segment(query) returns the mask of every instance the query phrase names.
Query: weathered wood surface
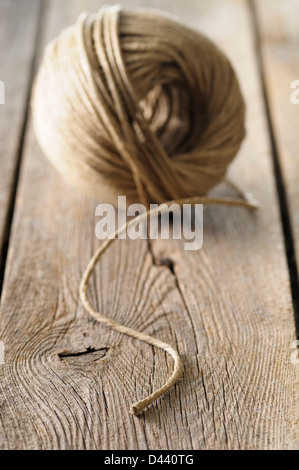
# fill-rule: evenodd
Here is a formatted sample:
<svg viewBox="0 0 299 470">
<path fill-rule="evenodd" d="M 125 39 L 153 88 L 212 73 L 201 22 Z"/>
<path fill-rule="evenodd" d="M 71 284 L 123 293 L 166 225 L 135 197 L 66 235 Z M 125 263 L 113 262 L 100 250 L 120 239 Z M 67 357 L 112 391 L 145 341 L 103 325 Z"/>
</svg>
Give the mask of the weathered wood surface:
<svg viewBox="0 0 299 470">
<path fill-rule="evenodd" d="M 27 133 L 7 263 L 0 318 L 1 339 L 6 345 L 5 363 L 0 368 L 1 399 L 0 440 L 2 448 L 33 449 L 244 449 L 299 448 L 297 391 L 298 383 L 298 368 L 290 363 L 290 343 L 295 337 L 295 332 L 287 266 L 271 161 L 270 146 L 254 48 L 252 25 L 247 2 L 238 0 L 173 3 L 163 0 L 141 3 L 173 12 L 204 31 L 220 45 L 234 61 L 248 105 L 248 135 L 239 157 L 233 166 L 232 174 L 255 193 L 261 204 L 260 212 L 253 214 L 241 209 L 211 208 L 204 213 L 204 247 L 198 252 L 186 252 L 179 241 L 117 241 L 106 254 L 98 267 L 91 291 L 100 311 L 127 325 L 163 339 L 179 349 L 185 362 L 184 379 L 165 397 L 138 419 L 128 413 L 128 405 L 162 383 L 173 363 L 161 352 L 111 331 L 91 320 L 78 302 L 78 285 L 83 271 L 96 245 L 94 209 L 100 201 L 92 200 L 66 185 L 48 163 L 37 146 L 30 125 Z M 81 10 L 96 10 L 102 3 L 94 0 L 65 2 L 51 0 L 45 13 L 44 44 L 65 26 L 73 22 Z M 160 258 L 171 258 L 174 264 L 173 270 L 157 265 Z M 140 1 L 124 1 L 125 6 L 140 6 Z"/>
<path fill-rule="evenodd" d="M 247 139 L 237 160 L 233 165 L 232 176 L 251 190 L 260 202 L 261 208 L 255 216 L 240 209 L 211 208 L 205 214 L 204 225 L 205 231 L 203 248 L 198 252 L 183 252 L 181 242 L 153 242 L 156 257 L 164 256 L 172 258 L 179 287 L 194 328 L 195 343 L 198 348 L 190 362 L 190 370 L 195 370 L 194 363 L 198 362 L 203 375 L 192 380 L 192 391 L 200 403 L 203 399 L 200 385 L 204 380 L 206 405 L 202 416 L 206 445 L 233 448 L 277 448 L 298 447 L 298 434 L 296 430 L 296 421 L 298 427 L 298 408 L 296 387 L 298 383 L 298 370 L 289 361 L 290 342 L 294 336 L 294 324 L 279 216 L 277 197 L 275 191 L 270 148 L 254 45 L 254 33 L 249 13 L 242 2 L 209 2 L 212 15 L 208 15 L 206 10 L 190 15 L 190 21 L 195 25 L 195 18 L 201 18 L 200 28 L 215 39 L 232 59 L 238 72 L 248 107 Z"/>
<path fill-rule="evenodd" d="M 299 136 L 298 132 L 299 116 L 299 103 L 295 104 L 294 99 L 298 100 L 299 96 L 299 2 L 291 0 L 281 1 L 273 1 L 267 0 L 262 2 L 256 1 L 255 5 L 257 14 L 259 32 L 262 45 L 261 49 L 264 72 L 264 77 L 274 131 L 276 148 L 281 168 L 282 177 L 284 181 L 291 223 L 291 227 L 297 262 L 297 266 L 292 266 L 293 289 L 298 309 L 299 305 L 298 265 L 299 261 Z M 296 89 L 291 87 L 293 81 L 297 81 Z"/>
<path fill-rule="evenodd" d="M 30 90 L 30 82 L 32 74 L 32 66 L 35 50 L 35 41 L 37 33 L 39 13 L 39 0 L 13 0 L 0 0 L 0 79 L 4 86 L 5 104 L 0 104 L 0 163 L 1 167 L 0 178 L 0 289 L 1 287 L 3 266 L 4 260 L 2 259 L 8 234 L 15 189 L 15 185 L 18 169 L 24 123 Z"/>
</svg>

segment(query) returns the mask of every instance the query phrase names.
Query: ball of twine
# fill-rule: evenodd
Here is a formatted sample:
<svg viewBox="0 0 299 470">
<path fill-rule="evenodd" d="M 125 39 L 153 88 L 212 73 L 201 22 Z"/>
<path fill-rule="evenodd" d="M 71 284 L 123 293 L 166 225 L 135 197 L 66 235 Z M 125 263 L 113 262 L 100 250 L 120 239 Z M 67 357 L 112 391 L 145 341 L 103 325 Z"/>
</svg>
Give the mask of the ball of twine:
<svg viewBox="0 0 299 470">
<path fill-rule="evenodd" d="M 153 11 L 124 11 L 117 7 L 105 7 L 95 15 L 82 14 L 75 25 L 67 29 L 47 47 L 43 62 L 36 81 L 33 100 L 34 122 L 37 138 L 43 150 L 59 171 L 69 180 L 107 202 L 117 203 L 117 195 L 126 195 L 129 203 L 160 203 L 174 199 L 203 195 L 223 179 L 228 165 L 237 153 L 244 136 L 244 103 L 236 76 L 230 62 L 209 39 L 166 15 Z"/>
<path fill-rule="evenodd" d="M 162 349 L 172 356 L 174 363 L 173 373 L 163 386 L 144 399 L 130 406 L 132 413 L 137 415 L 171 388 L 181 378 L 183 366 L 178 352 L 170 345 L 150 336 L 122 325 L 98 312 L 89 300 L 87 291 L 89 280 L 99 259 L 111 244 L 133 223 L 141 222 L 154 214 L 167 211 L 174 200 L 180 208 L 184 203 L 221 204 L 256 208 L 256 203 L 248 192 L 243 199 L 212 198 L 205 196 L 210 189 L 224 179 L 227 167 L 236 154 L 244 137 L 244 103 L 235 73 L 229 61 L 207 37 L 164 14 L 154 11 L 123 11 L 117 6 L 103 8 L 96 14 L 82 14 L 75 25 L 67 29 L 48 46 L 35 84 L 32 102 L 35 131 L 42 149 L 60 172 L 71 182 L 107 202 L 116 203 L 118 195 L 127 195 L 127 203 L 160 204 L 158 208 L 149 210 L 120 228 L 101 245 L 88 264 L 80 285 L 80 297 L 85 308 L 95 319 L 115 330 Z"/>
</svg>

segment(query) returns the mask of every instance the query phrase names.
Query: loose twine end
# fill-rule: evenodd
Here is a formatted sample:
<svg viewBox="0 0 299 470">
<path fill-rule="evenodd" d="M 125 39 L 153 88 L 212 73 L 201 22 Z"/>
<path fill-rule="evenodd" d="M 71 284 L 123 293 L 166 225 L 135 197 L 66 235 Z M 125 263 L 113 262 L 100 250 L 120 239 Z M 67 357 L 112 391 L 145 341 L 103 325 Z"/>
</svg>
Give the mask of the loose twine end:
<svg viewBox="0 0 299 470">
<path fill-rule="evenodd" d="M 107 239 L 95 253 L 90 261 L 82 278 L 80 285 L 80 298 L 85 308 L 93 318 L 116 331 L 161 349 L 173 357 L 174 363 L 173 373 L 163 386 L 144 399 L 137 402 L 131 405 L 130 411 L 134 416 L 138 416 L 148 407 L 159 398 L 170 390 L 178 381 L 181 378 L 183 370 L 183 363 L 177 351 L 170 345 L 150 336 L 120 324 L 96 311 L 88 299 L 87 291 L 88 283 L 97 263 L 103 254 L 114 240 L 118 238 L 130 225 L 139 223 L 148 218 L 153 214 L 166 212 L 174 202 L 180 207 L 184 204 L 215 204 L 246 207 L 252 209 L 257 209 L 256 200 L 248 199 L 246 193 L 242 193 L 246 199 L 237 199 L 201 197 L 196 197 L 167 202 L 157 208 L 145 212 L 129 222 L 115 232 L 111 237 Z"/>
<path fill-rule="evenodd" d="M 69 27 L 47 47 L 35 84 L 32 100 L 33 120 L 36 136 L 45 153 L 59 171 L 72 183 L 103 200 L 115 201 L 116 194 L 126 194 L 131 201 L 154 202 L 175 199 L 134 219 L 132 223 L 140 222 L 156 212 L 162 213 L 172 204 L 217 204 L 257 208 L 256 202 L 246 193 L 245 200 L 198 197 L 177 200 L 178 196 L 197 195 L 199 188 L 204 195 L 219 183 L 239 149 L 245 135 L 245 105 L 236 75 L 230 62 L 220 50 L 205 36 L 167 15 L 151 10 L 123 11 L 120 6 L 105 6 L 96 14 L 82 14 L 74 26 Z M 177 352 L 168 344 L 115 322 L 97 312 L 88 299 L 87 290 L 88 282 L 97 262 L 113 241 L 129 227 L 128 223 L 106 240 L 93 256 L 85 271 L 80 286 L 80 297 L 85 308 L 96 320 L 119 332 L 162 349 L 174 358 L 174 372 L 165 385 L 148 397 L 132 405 L 131 410 L 136 416 L 171 388 L 182 375 L 182 364 Z M 218 83 L 227 83 L 224 90 Z"/>
</svg>

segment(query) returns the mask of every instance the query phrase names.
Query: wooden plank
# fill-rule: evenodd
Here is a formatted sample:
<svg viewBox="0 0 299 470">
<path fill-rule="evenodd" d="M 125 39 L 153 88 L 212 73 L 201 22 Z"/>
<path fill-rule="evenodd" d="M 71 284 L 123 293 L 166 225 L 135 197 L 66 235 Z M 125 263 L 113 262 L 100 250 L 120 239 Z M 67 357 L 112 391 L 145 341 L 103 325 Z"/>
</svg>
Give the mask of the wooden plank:
<svg viewBox="0 0 299 470">
<path fill-rule="evenodd" d="M 299 143 L 298 132 L 299 114 L 299 32 L 298 28 L 299 14 L 299 5 L 297 1 L 288 0 L 281 2 L 276 0 L 275 1 L 254 2 L 257 13 L 259 32 L 262 43 L 262 55 L 265 81 L 272 121 L 276 138 L 276 145 L 281 168 L 282 176 L 286 191 L 297 261 L 297 266 L 299 261 L 299 190 Z M 293 271 L 293 294 L 299 305 L 299 295 L 298 276 L 295 265 Z M 295 88 L 291 88 L 294 81 L 298 81 L 294 84 Z"/>
<path fill-rule="evenodd" d="M 0 329 L 6 348 L 5 363 L 1 371 L 2 405 L 1 445 L 5 448 L 61 448 L 108 448 L 112 449 L 135 448 L 191 448 L 196 435 L 190 433 L 181 409 L 180 392 L 176 389 L 162 402 L 151 410 L 147 416 L 136 420 L 128 413 L 129 405 L 162 383 L 172 364 L 163 353 L 118 335 L 93 322 L 78 304 L 78 287 L 81 275 L 94 249 L 95 206 L 99 201 L 88 200 L 76 191 L 67 187 L 41 154 L 30 131 L 27 139 L 25 157 L 9 254 Z M 124 240 L 114 246 L 99 268 L 96 289 L 100 293 L 98 301 L 101 309 L 126 324 L 158 336 L 175 344 L 175 331 L 184 330 L 185 321 L 181 314 L 184 308 L 173 279 L 165 269 L 153 266 L 146 241 L 131 242 Z M 65 2 L 55 1 L 51 3 L 45 33 L 45 43 L 67 25 L 74 22 L 82 7 L 81 2 Z M 90 347 L 100 351 L 75 358 L 65 355 L 84 351 Z M 93 11 L 100 6 L 100 2 L 85 2 L 84 8 Z"/>
<path fill-rule="evenodd" d="M 89 318 L 78 302 L 78 285 L 83 271 L 97 243 L 94 239 L 94 210 L 99 201 L 91 200 L 65 184 L 42 156 L 30 129 L 28 134 L 10 246 L 0 319 L 1 340 L 5 343 L 5 362 L 0 368 L 1 399 L 0 440 L 2 448 L 33 449 L 177 449 L 298 448 L 294 399 L 298 378 L 297 371 L 289 362 L 289 345 L 295 336 L 286 265 L 270 160 L 265 120 L 253 50 L 251 26 L 245 0 L 189 2 L 189 6 L 164 0 L 154 5 L 173 12 L 206 32 L 225 48 L 237 66 L 249 106 L 248 115 L 249 135 L 232 173 L 252 190 L 262 203 L 262 210 L 256 215 L 237 209 L 209 209 L 206 214 L 204 247 L 198 252 L 184 252 L 180 242 L 152 242 L 120 240 L 111 247 L 97 268 L 92 295 L 102 312 L 127 325 L 158 337 L 176 346 L 183 356 L 185 367 L 184 379 L 163 399 L 138 419 L 128 414 L 128 405 L 162 383 L 173 364 L 163 353 L 106 329 Z M 44 42 L 73 22 L 82 8 L 82 2 L 51 0 Z M 156 266 L 157 259 L 167 257 L 174 260 L 174 275 L 166 266 Z M 84 2 L 84 10 L 96 10 L 101 2 L 90 0 Z M 124 6 L 139 6 L 138 0 L 125 2 Z M 230 35 L 233 29 L 238 40 Z M 142 5 L 153 6 L 149 0 Z"/>
<path fill-rule="evenodd" d="M 154 255 L 158 258 L 162 256 L 172 259 L 176 279 L 186 306 L 198 349 L 196 354 L 189 361 L 190 370 L 196 370 L 196 361 L 203 374 L 193 379 L 191 388 L 199 403 L 206 401 L 202 415 L 206 448 L 251 448 L 257 449 L 298 448 L 298 404 L 298 368 L 289 362 L 290 345 L 295 333 L 288 273 L 285 259 L 273 173 L 269 141 L 254 45 L 254 36 L 244 2 L 229 1 L 223 2 L 212 1 L 202 15 L 189 10 L 190 20 L 193 24 L 200 18 L 199 26 L 218 42 L 235 64 L 247 103 L 247 138 L 239 157 L 232 167 L 233 178 L 249 188 L 260 202 L 261 208 L 255 216 L 241 209 L 212 208 L 205 212 L 204 223 L 204 245 L 199 252 L 183 252 L 181 242 L 172 243 L 159 241 L 152 242 Z M 183 4 L 179 13 L 183 15 Z M 285 127 L 288 122 L 285 114 Z"/>
<path fill-rule="evenodd" d="M 28 96 L 38 23 L 40 0 L 30 0 L 26 2 L 22 0 L 0 0 L 0 79 L 3 84 L 5 104 L 0 104 L 0 143 L 0 163 L 1 167 L 0 180 L 0 271 L 4 269 L 2 258 L 8 230 L 10 211 L 14 196 L 16 178 L 18 169 L 20 145 L 24 124 L 24 120 L 28 103 Z"/>
</svg>

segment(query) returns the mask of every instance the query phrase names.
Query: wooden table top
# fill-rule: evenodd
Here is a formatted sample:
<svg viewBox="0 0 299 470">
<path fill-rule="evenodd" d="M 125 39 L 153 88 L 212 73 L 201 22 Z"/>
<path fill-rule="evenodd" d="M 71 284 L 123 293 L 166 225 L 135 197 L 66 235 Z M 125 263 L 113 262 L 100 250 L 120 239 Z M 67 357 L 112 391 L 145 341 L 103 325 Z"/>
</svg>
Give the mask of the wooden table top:
<svg viewBox="0 0 299 470">
<path fill-rule="evenodd" d="M 161 351 L 112 331 L 90 319 L 79 301 L 78 286 L 85 267 L 99 242 L 95 236 L 95 208 L 100 202 L 67 185 L 47 161 L 36 142 L 31 123 L 30 104 L 31 89 L 45 45 L 66 26 L 74 22 L 81 11 L 97 11 L 104 2 L 96 0 L 0 0 L 0 79 L 5 88 L 5 104 L 0 104 L 0 286 L 1 290 L 0 335 L 3 356 L 0 366 L 0 448 L 9 449 L 299 449 L 298 404 L 299 360 L 296 354 L 296 324 L 298 329 L 299 287 L 297 265 L 299 254 L 299 106 L 292 97 L 291 83 L 299 79 L 299 3 L 291 0 L 175 0 L 123 0 L 123 7 L 154 7 L 171 12 L 205 33 L 220 46 L 232 61 L 238 75 L 247 106 L 247 136 L 238 156 L 231 166 L 230 175 L 253 193 L 261 207 L 255 214 L 243 208 L 209 207 L 204 214 L 204 244 L 199 251 L 183 251 L 181 240 L 118 240 L 109 249 L 97 267 L 91 286 L 91 297 L 102 313 L 126 325 L 159 338 L 177 348 L 184 360 L 184 377 L 172 390 L 137 419 L 128 413 L 129 405 L 160 386 L 172 369 L 172 360 Z M 223 195 L 233 194 L 225 185 L 220 189 Z"/>
</svg>

